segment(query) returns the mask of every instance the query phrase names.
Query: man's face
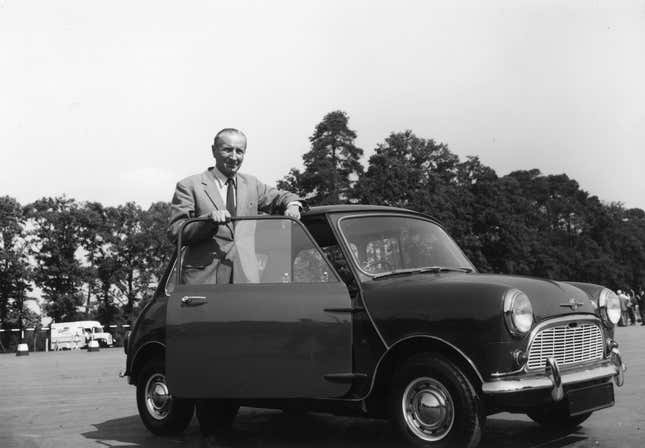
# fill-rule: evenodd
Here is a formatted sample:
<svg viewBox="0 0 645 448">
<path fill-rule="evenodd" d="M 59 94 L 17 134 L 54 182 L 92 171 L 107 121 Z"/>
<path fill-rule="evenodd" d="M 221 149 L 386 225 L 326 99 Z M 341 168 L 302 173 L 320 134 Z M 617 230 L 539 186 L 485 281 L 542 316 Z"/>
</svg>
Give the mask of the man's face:
<svg viewBox="0 0 645 448">
<path fill-rule="evenodd" d="M 228 177 L 234 176 L 239 169 L 243 161 L 246 149 L 246 139 L 243 135 L 236 133 L 225 133 L 219 137 L 218 141 L 213 146 L 213 155 L 216 162 L 216 166 L 222 173 Z"/>
</svg>

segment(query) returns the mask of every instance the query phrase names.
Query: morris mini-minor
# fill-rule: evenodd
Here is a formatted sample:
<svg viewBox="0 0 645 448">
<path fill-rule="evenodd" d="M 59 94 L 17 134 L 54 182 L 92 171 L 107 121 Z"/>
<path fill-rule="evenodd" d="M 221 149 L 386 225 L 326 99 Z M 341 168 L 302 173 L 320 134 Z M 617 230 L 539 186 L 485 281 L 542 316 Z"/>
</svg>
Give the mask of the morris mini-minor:
<svg viewBox="0 0 645 448">
<path fill-rule="evenodd" d="M 126 376 L 135 387 L 138 409 L 145 426 L 156 435 L 183 432 L 193 415 L 195 399 L 221 399 L 222 418 L 232 421 L 240 405 L 273 408 L 291 412 L 316 411 L 390 419 L 405 441 L 422 447 L 478 445 L 487 415 L 503 411 L 523 413 L 544 426 L 571 427 L 582 423 L 592 412 L 614 405 L 614 383 L 622 386 L 624 366 L 612 331 L 620 316 L 620 303 L 615 293 L 599 285 L 554 281 L 537 278 L 479 273 L 443 228 L 432 218 L 409 210 L 377 206 L 346 205 L 314 207 L 303 214 L 300 221 L 280 216 L 240 217 L 225 225 L 234 226 L 234 240 L 224 253 L 208 237 L 185 245 L 179 237 L 176 253 L 161 280 L 154 299 L 143 308 L 126 343 Z M 218 284 L 207 257 L 223 257 L 232 271 L 230 283 Z M 192 245 L 213 245 L 203 261 L 185 255 Z M 200 225 L 200 218 L 186 221 L 184 225 Z"/>
</svg>

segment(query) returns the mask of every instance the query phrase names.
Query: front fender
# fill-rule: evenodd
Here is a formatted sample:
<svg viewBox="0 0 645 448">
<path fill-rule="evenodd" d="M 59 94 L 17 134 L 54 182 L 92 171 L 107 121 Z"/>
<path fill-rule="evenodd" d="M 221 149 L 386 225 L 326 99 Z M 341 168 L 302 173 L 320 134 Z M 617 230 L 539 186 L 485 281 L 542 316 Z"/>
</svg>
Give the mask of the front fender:
<svg viewBox="0 0 645 448">
<path fill-rule="evenodd" d="M 375 281 L 364 283 L 365 304 L 368 309 L 376 327 L 388 347 L 392 347 L 395 343 L 414 337 L 430 337 L 444 342 L 460 351 L 463 355 L 481 375 L 486 376 L 493 372 L 513 369 L 512 351 L 522 344 L 522 340 L 510 337 L 504 322 L 502 308 L 502 296 L 507 287 L 491 284 L 479 285 L 475 288 L 467 282 L 462 283 L 422 282 L 411 279 L 393 279 L 386 282 Z"/>
</svg>

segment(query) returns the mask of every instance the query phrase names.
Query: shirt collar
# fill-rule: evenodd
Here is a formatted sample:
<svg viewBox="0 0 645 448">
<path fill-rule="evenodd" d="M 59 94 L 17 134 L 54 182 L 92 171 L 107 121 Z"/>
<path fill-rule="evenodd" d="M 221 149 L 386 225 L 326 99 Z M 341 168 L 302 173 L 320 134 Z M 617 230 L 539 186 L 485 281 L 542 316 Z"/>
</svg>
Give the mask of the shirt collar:
<svg viewBox="0 0 645 448">
<path fill-rule="evenodd" d="M 220 188 L 226 187 L 226 183 L 228 179 L 228 177 L 221 172 L 215 165 L 211 171 L 211 172 L 214 178 L 218 184 Z M 234 186 L 236 183 L 236 176 L 234 176 L 233 178 Z"/>
</svg>

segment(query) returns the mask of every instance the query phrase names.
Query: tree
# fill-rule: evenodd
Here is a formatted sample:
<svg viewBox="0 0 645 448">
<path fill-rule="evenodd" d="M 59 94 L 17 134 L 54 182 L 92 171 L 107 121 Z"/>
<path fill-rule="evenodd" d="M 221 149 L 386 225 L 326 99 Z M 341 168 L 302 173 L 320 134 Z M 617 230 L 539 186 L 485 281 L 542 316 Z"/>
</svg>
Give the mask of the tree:
<svg viewBox="0 0 645 448">
<path fill-rule="evenodd" d="M 445 144 L 437 144 L 434 140 L 419 138 L 410 129 L 403 132 L 393 133 L 375 148 L 375 153 L 370 157 L 367 170 L 356 185 L 355 194 L 361 202 L 426 210 L 434 204 L 444 203 L 446 199 L 442 195 L 454 176 L 458 160 L 456 156 L 450 152 Z"/>
<path fill-rule="evenodd" d="M 3 195 L 0 199 L 0 327 L 5 328 L 14 327 L 23 328 L 32 324 L 34 320 L 34 313 L 27 308 L 25 302 L 31 298 L 27 295 L 32 289 L 30 283 L 32 271 L 27 258 L 25 247 L 25 217 L 21 206 L 14 198 Z"/>
<path fill-rule="evenodd" d="M 354 181 L 361 174 L 363 169 L 359 159 L 363 155 L 363 150 L 355 146 L 356 132 L 348 128 L 349 117 L 345 112 L 337 110 L 327 114 L 315 128 L 314 132 L 310 138 L 311 150 L 303 155 L 304 171 L 293 169 L 278 184 L 279 188 L 291 191 L 306 199 L 310 205 L 343 203 L 351 200 L 351 188 Z"/>
<path fill-rule="evenodd" d="M 140 206 L 130 203 L 108 210 L 111 237 L 110 235 L 110 251 L 103 260 L 99 276 L 104 284 L 104 292 L 107 292 L 106 286 L 112 282 L 116 290 L 115 298 L 121 301 L 124 318 L 130 320 L 137 304 L 151 297 L 162 270 L 172 253 L 172 246 L 166 238 L 166 229 L 171 207 L 166 203 L 153 203 L 147 211 L 143 211 Z"/>
<path fill-rule="evenodd" d="M 105 254 L 106 248 L 109 244 L 109 226 L 106 209 L 101 203 L 95 202 L 86 202 L 80 206 L 78 210 L 79 232 L 80 244 L 84 251 L 83 262 L 83 275 L 85 284 L 87 289 L 85 299 L 85 312 L 86 318 L 98 316 L 91 316 L 91 299 L 95 296 L 104 297 L 102 294 L 101 277 L 98 271 L 103 268 L 102 263 Z"/>
<path fill-rule="evenodd" d="M 56 321 L 76 320 L 82 316 L 78 309 L 84 301 L 81 290 L 85 277 L 85 273 L 77 253 L 81 245 L 81 233 L 82 227 L 77 203 L 72 199 L 58 197 L 56 198 L 43 198 L 25 207 L 25 214 L 31 221 L 33 229 L 30 233 L 35 239 L 31 248 L 31 252 L 35 259 L 34 279 L 37 286 L 42 289 L 46 313 Z"/>
</svg>

